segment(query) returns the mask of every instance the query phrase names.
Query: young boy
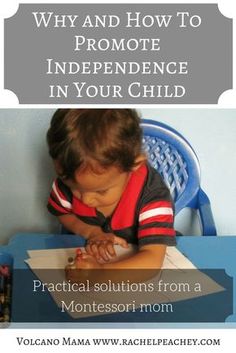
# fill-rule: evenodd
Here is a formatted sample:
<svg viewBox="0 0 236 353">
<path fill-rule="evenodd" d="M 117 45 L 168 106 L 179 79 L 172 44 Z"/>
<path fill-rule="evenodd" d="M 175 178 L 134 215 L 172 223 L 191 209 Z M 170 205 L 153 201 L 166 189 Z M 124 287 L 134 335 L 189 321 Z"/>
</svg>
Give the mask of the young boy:
<svg viewBox="0 0 236 353">
<path fill-rule="evenodd" d="M 87 242 L 86 250 L 87 254 L 81 256 L 77 264 L 77 268 L 132 269 L 161 269 L 167 245 L 175 245 L 175 232 L 173 228 L 174 215 L 171 197 L 168 189 L 157 172 L 148 163 L 145 154 L 142 150 L 142 131 L 140 127 L 140 120 L 136 111 L 131 109 L 59 109 L 54 114 L 47 135 L 50 156 L 53 160 L 58 178 L 54 181 L 48 204 L 49 211 L 58 217 L 62 225 L 72 232 L 83 236 Z M 128 243 L 138 244 L 138 252 L 129 258 L 113 263 L 109 262 L 110 257 L 115 256 L 113 245 L 118 244 L 126 248 Z"/>
</svg>

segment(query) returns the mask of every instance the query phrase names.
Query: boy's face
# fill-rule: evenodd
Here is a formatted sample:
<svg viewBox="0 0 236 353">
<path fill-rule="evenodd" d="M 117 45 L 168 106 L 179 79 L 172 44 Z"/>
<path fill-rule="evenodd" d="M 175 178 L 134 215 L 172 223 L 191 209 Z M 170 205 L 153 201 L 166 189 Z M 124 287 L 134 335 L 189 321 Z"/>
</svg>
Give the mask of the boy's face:
<svg viewBox="0 0 236 353">
<path fill-rule="evenodd" d="M 99 210 L 107 209 L 114 209 L 118 203 L 121 197 L 129 179 L 130 173 L 126 172 L 122 172 L 116 167 L 111 166 L 105 169 L 98 173 L 93 172 L 89 167 L 81 171 L 76 171 L 74 180 L 67 180 L 62 182 L 69 186 L 74 196 L 81 200 L 85 204 L 90 207 L 93 207 Z"/>
</svg>

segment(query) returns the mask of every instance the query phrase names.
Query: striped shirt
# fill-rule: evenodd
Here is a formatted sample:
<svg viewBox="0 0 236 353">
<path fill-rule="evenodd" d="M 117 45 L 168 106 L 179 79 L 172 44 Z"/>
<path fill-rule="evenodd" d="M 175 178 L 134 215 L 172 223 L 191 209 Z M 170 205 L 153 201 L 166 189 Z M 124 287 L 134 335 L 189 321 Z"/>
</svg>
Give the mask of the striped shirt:
<svg viewBox="0 0 236 353">
<path fill-rule="evenodd" d="M 114 212 L 111 217 L 106 217 L 99 211 L 86 205 L 80 200 L 73 195 L 71 191 L 59 178 L 54 181 L 48 202 L 48 210 L 56 216 L 67 214 L 74 214 L 86 224 L 100 226 L 104 232 L 110 233 L 111 232 L 127 240 L 127 242 L 137 244 L 140 246 L 148 244 L 158 244 L 175 245 L 175 231 L 173 227 L 174 219 L 174 209 L 169 190 L 166 186 L 161 177 L 149 164 L 140 166 L 136 171 L 132 172 L 128 183 Z"/>
</svg>

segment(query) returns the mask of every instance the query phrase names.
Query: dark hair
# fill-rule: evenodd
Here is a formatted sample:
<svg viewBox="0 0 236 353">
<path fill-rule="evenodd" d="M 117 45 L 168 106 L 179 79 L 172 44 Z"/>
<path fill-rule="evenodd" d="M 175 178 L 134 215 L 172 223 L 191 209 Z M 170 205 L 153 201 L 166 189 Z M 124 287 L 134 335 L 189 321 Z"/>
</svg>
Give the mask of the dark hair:
<svg viewBox="0 0 236 353">
<path fill-rule="evenodd" d="M 130 109 L 58 109 L 54 114 L 52 118 L 50 127 L 47 133 L 47 140 L 49 148 L 49 154 L 59 164 L 61 171 L 60 173 L 63 178 L 73 178 L 76 170 L 80 167 L 89 165 L 93 160 L 103 167 L 114 165 L 118 167 L 123 171 L 130 171 L 135 164 L 135 159 L 141 154 L 142 148 L 142 131 L 140 125 L 140 119 L 136 110 Z"/>
</svg>

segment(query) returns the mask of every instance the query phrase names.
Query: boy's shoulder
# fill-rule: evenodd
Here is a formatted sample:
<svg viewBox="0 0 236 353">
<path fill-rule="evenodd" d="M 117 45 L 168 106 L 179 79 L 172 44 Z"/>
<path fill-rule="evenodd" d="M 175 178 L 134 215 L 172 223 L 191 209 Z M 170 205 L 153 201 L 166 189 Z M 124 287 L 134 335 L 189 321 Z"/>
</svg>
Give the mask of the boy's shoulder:
<svg viewBox="0 0 236 353">
<path fill-rule="evenodd" d="M 154 190 L 167 189 L 168 192 L 168 189 L 162 177 L 155 168 L 151 166 L 149 162 L 145 162 L 147 163 L 141 165 L 137 170 L 132 173 L 131 184 L 135 184 L 137 188 L 139 188 L 148 192 L 150 192 Z"/>
<path fill-rule="evenodd" d="M 169 189 L 165 183 L 162 177 L 158 172 L 157 170 L 152 167 L 149 163 L 146 164 L 147 174 L 146 179 L 144 184 L 143 187 L 142 193 L 141 193 L 139 202 L 140 206 L 141 206 L 146 203 L 154 201 L 170 201 L 172 202 L 171 194 Z"/>
<path fill-rule="evenodd" d="M 149 162 L 147 162 L 146 165 L 147 169 L 148 179 L 150 179 L 150 182 L 153 182 L 153 180 L 160 182 L 160 183 L 165 185 L 163 178 L 157 170 L 152 166 L 151 166 Z"/>
<path fill-rule="evenodd" d="M 163 179 L 163 178 L 157 170 L 152 166 L 151 166 L 149 162 L 146 162 L 145 164 L 146 174 L 146 178 L 144 188 L 146 188 L 148 190 L 163 188 L 167 188 L 168 191 L 168 189 Z"/>
<path fill-rule="evenodd" d="M 71 189 L 65 184 L 63 182 L 60 178 L 56 178 L 56 181 L 55 179 L 54 184 L 56 188 L 65 198 L 66 199 L 70 201 L 72 200 L 73 196 Z"/>
</svg>

